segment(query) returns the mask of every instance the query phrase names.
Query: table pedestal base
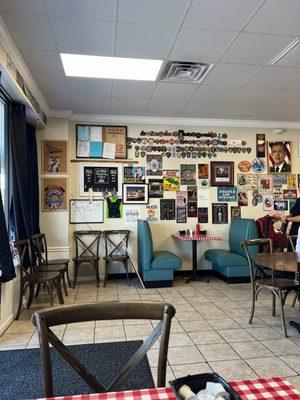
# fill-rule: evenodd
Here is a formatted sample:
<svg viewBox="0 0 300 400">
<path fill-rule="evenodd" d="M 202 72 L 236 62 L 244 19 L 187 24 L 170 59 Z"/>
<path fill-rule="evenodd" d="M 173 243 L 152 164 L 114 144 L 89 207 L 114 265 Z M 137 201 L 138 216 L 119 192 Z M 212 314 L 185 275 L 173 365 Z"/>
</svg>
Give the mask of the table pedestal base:
<svg viewBox="0 0 300 400">
<path fill-rule="evenodd" d="M 191 281 L 203 281 L 207 283 L 209 283 L 209 277 L 205 276 L 199 276 L 195 275 L 197 276 L 191 276 L 189 277 L 185 276 L 182 278 L 186 279 L 186 283 L 189 283 Z"/>
<path fill-rule="evenodd" d="M 199 281 L 203 280 L 207 283 L 209 282 L 209 278 L 207 277 L 205 277 L 197 276 L 197 242 L 198 241 L 194 240 L 192 242 L 192 268 L 193 266 L 192 272 L 192 276 L 187 277 L 183 277 L 186 279 L 186 283 L 188 283 L 191 281 Z"/>
<path fill-rule="evenodd" d="M 297 329 L 300 334 L 300 323 L 298 323 L 294 321 L 289 321 L 289 324 Z"/>
</svg>

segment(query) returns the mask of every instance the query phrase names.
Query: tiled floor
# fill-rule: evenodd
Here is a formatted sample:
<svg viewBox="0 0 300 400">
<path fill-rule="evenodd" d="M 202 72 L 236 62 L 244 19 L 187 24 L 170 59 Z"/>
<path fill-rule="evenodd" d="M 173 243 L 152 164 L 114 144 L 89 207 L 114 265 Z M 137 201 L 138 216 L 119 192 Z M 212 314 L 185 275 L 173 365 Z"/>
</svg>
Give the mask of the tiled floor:
<svg viewBox="0 0 300 400">
<path fill-rule="evenodd" d="M 187 285 L 181 278 L 175 280 L 173 288 L 150 289 L 142 290 L 134 280 L 129 288 L 125 281 L 109 281 L 106 288 L 96 288 L 94 283 L 82 283 L 74 290 L 69 288 L 69 296 L 65 298 L 67 304 L 101 301 L 128 301 L 132 300 L 165 301 L 172 303 L 176 309 L 176 315 L 172 323 L 168 360 L 168 380 L 189 374 L 215 371 L 229 380 L 274 376 L 288 377 L 288 380 L 300 390 L 300 334 L 292 327 L 288 327 L 289 338 L 283 339 L 279 314 L 275 317 L 271 317 L 271 297 L 269 293 L 262 293 L 258 302 L 254 321 L 252 325 L 248 325 L 250 302 L 250 284 L 229 285 L 215 278 L 211 279 L 210 283 L 192 282 Z M 150 333 L 153 327 L 153 321 L 126 320 L 128 321 L 108 321 L 88 322 L 56 327 L 54 332 L 67 344 L 75 344 L 129 340 L 144 338 Z M 31 314 L 38 309 L 47 305 L 47 295 L 40 294 L 39 298 L 35 300 L 30 310 L 23 311 L 19 321 L 15 321 L 0 339 L 0 350 L 38 347 L 37 335 L 30 319 Z M 285 307 L 287 321 L 291 319 L 300 320 L 299 307 L 291 308 L 291 297 Z M 158 351 L 156 343 L 148 356 L 154 377 L 156 373 Z"/>
</svg>

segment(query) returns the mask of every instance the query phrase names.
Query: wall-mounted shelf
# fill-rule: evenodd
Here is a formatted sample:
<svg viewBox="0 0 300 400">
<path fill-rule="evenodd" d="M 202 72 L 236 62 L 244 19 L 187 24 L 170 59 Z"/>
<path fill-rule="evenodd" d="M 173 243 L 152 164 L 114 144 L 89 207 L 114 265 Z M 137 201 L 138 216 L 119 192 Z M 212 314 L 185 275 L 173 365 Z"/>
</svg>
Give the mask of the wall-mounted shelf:
<svg viewBox="0 0 300 400">
<path fill-rule="evenodd" d="M 71 159 L 71 163 L 82 163 L 80 162 L 89 163 L 113 163 L 132 164 L 137 164 L 138 162 L 138 160 L 125 159 L 94 159 L 96 158 L 91 159 L 91 158 L 84 159 L 80 158 L 82 159 Z"/>
</svg>

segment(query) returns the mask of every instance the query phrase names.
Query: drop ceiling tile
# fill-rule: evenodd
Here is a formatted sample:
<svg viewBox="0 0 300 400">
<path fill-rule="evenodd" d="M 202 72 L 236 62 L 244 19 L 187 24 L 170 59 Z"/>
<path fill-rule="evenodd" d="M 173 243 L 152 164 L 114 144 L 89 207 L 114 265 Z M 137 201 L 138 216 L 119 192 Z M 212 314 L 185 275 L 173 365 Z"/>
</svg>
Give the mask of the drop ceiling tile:
<svg viewBox="0 0 300 400">
<path fill-rule="evenodd" d="M 299 24 L 300 4 L 299 0 L 267 0 L 265 4 L 261 8 L 254 17 L 245 28 L 246 31 L 258 32 L 265 33 L 286 34 L 290 34 L 299 35 Z"/>
<path fill-rule="evenodd" d="M 112 96 L 116 97 L 143 98 L 149 98 L 155 86 L 155 83 L 149 82 L 140 82 L 121 80 L 114 80 L 112 83 Z"/>
<path fill-rule="evenodd" d="M 204 29 L 238 30 L 240 30 L 255 11 L 259 5 L 263 3 L 263 0 L 194 0 L 190 9 L 184 22 L 184 26 L 200 27 Z"/>
<path fill-rule="evenodd" d="M 46 6 L 48 11 L 48 15 L 53 16 L 65 17 L 70 18 L 86 18 L 104 20 L 108 20 L 112 21 L 115 20 L 117 4 L 116 0 L 52 0 L 45 0 Z"/>
<path fill-rule="evenodd" d="M 209 63 L 218 61 L 226 49 L 237 35 L 237 32 L 223 31 L 206 30 L 191 28 L 181 28 L 171 52 L 170 58 L 174 60 L 183 61 L 188 61 L 209 62 Z"/>
<path fill-rule="evenodd" d="M 282 58 L 276 63 L 277 65 L 288 66 L 295 66 L 300 67 L 300 44 L 298 44 L 291 50 Z"/>
<path fill-rule="evenodd" d="M 277 89 L 268 88 L 262 87 L 250 87 L 247 85 L 243 87 L 226 101 L 232 102 L 253 103 L 258 103 L 265 102 L 265 101 L 276 93 Z"/>
<path fill-rule="evenodd" d="M 116 45 L 116 56 L 125 57 L 147 58 L 162 59 L 166 57 L 170 48 L 176 33 L 176 27 L 159 26 L 140 24 L 118 22 L 117 26 Z"/>
<path fill-rule="evenodd" d="M 70 95 L 66 94 L 48 93 L 46 96 L 46 100 L 48 104 L 51 109 L 72 109 L 72 104 Z"/>
<path fill-rule="evenodd" d="M 290 36 L 284 36 L 243 32 L 239 36 L 232 45 L 226 52 L 222 58 L 221 62 L 250 64 L 257 65 L 262 65 L 268 62 L 291 42 L 293 38 Z"/>
<path fill-rule="evenodd" d="M 30 70 L 33 75 L 37 74 L 44 75 L 60 75 L 65 76 L 63 67 L 59 53 L 55 52 L 47 51 L 43 51 L 23 49 L 22 53 L 28 66 Z"/>
<path fill-rule="evenodd" d="M 300 68 L 295 68 L 275 66 L 267 66 L 258 73 L 258 74 L 249 81 L 247 85 L 250 87 L 260 87 L 277 88 L 281 88 L 286 86 L 293 81 L 300 77 Z"/>
<path fill-rule="evenodd" d="M 85 94 L 91 97 L 105 97 L 111 95 L 111 80 L 99 79 L 85 78 L 71 77 L 67 77 L 66 79 L 69 90 L 72 95 L 81 96 Z"/>
<path fill-rule="evenodd" d="M 162 25 L 173 25 L 178 26 L 183 18 L 184 12 L 189 2 L 188 0 L 163 0 L 165 1 L 157 0 L 146 1 L 136 0 L 119 0 L 118 21 L 133 22 Z"/>
<path fill-rule="evenodd" d="M 285 108 L 288 106 L 300 106 L 300 90 L 289 89 L 285 88 L 286 89 L 280 89 L 275 92 L 273 96 L 269 97 L 266 101 L 267 104 L 278 104 L 282 107 Z"/>
<path fill-rule="evenodd" d="M 21 49 L 45 50 L 52 51 L 56 50 L 55 42 L 52 34 L 50 25 L 47 17 L 45 16 L 32 15 L 22 14 L 5 14 L 4 18 L 5 22 L 17 45 Z"/>
<path fill-rule="evenodd" d="M 185 103 L 185 100 L 169 100 L 155 99 L 151 99 L 148 105 L 147 111 L 147 115 L 150 111 L 152 113 L 156 113 L 156 112 L 160 115 L 162 115 L 161 113 L 165 113 L 163 115 L 168 115 L 169 111 L 171 113 L 178 113 L 183 107 Z"/>
<path fill-rule="evenodd" d="M 152 98 L 153 99 L 160 99 L 183 100 L 188 100 L 193 94 L 199 85 L 195 84 L 173 83 L 167 83 L 159 82 L 156 87 L 153 93 Z"/>
<path fill-rule="evenodd" d="M 92 109 L 90 110 L 104 109 L 108 110 L 110 105 L 110 97 L 95 96 L 91 95 L 87 92 L 85 92 L 81 96 L 71 95 L 72 102 L 74 109 L 81 109 L 85 108 L 87 110 Z"/>
<path fill-rule="evenodd" d="M 212 102 L 194 101 L 190 101 L 185 104 L 184 108 L 180 111 L 179 115 L 182 116 L 198 117 L 201 118 L 204 114 L 207 115 L 211 114 L 218 108 L 219 108 L 222 103 L 223 102 Z"/>
<path fill-rule="evenodd" d="M 222 85 L 226 84 L 227 85 L 243 85 L 262 67 L 250 65 L 231 64 L 219 63 L 208 73 L 203 82 L 206 84 Z"/>
<path fill-rule="evenodd" d="M 298 79 L 297 79 L 293 81 L 287 85 L 287 88 L 296 89 L 300 89 L 300 78 Z"/>
<path fill-rule="evenodd" d="M 80 107 L 73 107 L 73 112 L 77 114 L 89 114 L 102 115 L 106 115 L 110 114 L 109 109 L 109 107 L 103 107 L 95 105 L 84 105 Z"/>
<path fill-rule="evenodd" d="M 35 74 L 34 77 L 41 91 L 46 95 L 49 93 L 68 94 L 69 90 L 66 83 L 66 78 L 62 76 L 43 75 L 39 75 Z"/>
<path fill-rule="evenodd" d="M 256 115 L 257 112 L 261 106 L 260 104 L 246 103 L 230 102 L 226 102 L 221 105 L 214 113 L 218 113 L 220 115 L 226 116 L 227 114 L 230 115 L 230 114 L 242 117 L 242 116 L 251 115 Z"/>
<path fill-rule="evenodd" d="M 29 14 L 42 15 L 46 15 L 46 9 L 43 1 L 37 0 L 1 0 L 0 7 L 0 12 L 3 13 L 16 13 Z"/>
<path fill-rule="evenodd" d="M 129 115 L 134 115 L 138 112 L 141 113 L 145 111 L 148 101 L 148 99 L 143 99 L 141 98 L 137 99 L 129 98 L 131 99 L 126 98 L 112 97 L 111 100 L 111 112 L 116 113 L 122 113 L 122 114 L 126 113 Z"/>
<path fill-rule="evenodd" d="M 87 19 L 78 19 L 55 17 L 50 17 L 50 21 L 54 35 L 58 50 L 62 52 L 68 53 L 98 55 L 109 56 L 113 55 L 114 41 L 114 23 L 112 22 Z"/>
<path fill-rule="evenodd" d="M 215 85 L 208 85 L 202 84 L 196 91 L 190 100 L 193 101 L 223 101 L 237 91 L 240 87 L 240 86 Z"/>
</svg>

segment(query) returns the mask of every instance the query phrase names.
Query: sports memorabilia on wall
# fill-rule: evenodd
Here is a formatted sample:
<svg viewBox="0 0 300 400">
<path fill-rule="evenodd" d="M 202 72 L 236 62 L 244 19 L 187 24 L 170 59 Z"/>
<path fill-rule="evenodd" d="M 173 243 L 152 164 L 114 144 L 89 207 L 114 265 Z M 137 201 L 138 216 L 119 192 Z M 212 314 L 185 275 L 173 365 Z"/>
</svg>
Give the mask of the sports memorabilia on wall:
<svg viewBox="0 0 300 400">
<path fill-rule="evenodd" d="M 213 219 L 212 223 L 215 224 L 227 224 L 228 222 L 228 204 L 226 203 L 212 203 L 212 219 Z"/>
<path fill-rule="evenodd" d="M 163 170 L 163 186 L 165 191 L 178 191 L 180 188 L 180 184 L 179 171 L 177 170 Z"/>
<path fill-rule="evenodd" d="M 114 158 L 119 159 L 127 159 L 127 126 L 108 126 L 98 125 L 76 124 L 76 158 L 112 158 L 107 154 L 111 152 L 111 148 L 105 149 L 105 144 L 109 144 L 114 145 Z"/>
<path fill-rule="evenodd" d="M 138 167 L 132 166 L 128 167 L 124 167 L 124 183 L 144 183 L 145 181 L 145 167 L 141 167 L 137 166 Z"/>
<path fill-rule="evenodd" d="M 161 199 L 160 202 L 160 219 L 163 220 L 175 220 L 175 199 Z"/>
<path fill-rule="evenodd" d="M 162 155 L 157 154 L 153 154 L 149 155 L 147 153 L 146 160 L 146 174 L 149 176 L 158 176 L 162 175 Z"/>
<path fill-rule="evenodd" d="M 83 199 L 70 199 L 69 218 L 69 224 L 82 224 L 91 223 L 95 224 L 99 223 L 103 223 L 104 219 L 103 218 L 103 200 L 95 199 L 91 201 Z"/>
<path fill-rule="evenodd" d="M 256 157 L 265 158 L 266 154 L 266 145 L 265 134 L 259 133 L 261 134 L 256 134 Z"/>
<path fill-rule="evenodd" d="M 268 142 L 268 169 L 270 173 L 291 173 L 291 145 L 289 141 L 277 141 L 275 142 Z"/>
<path fill-rule="evenodd" d="M 194 164 L 181 164 L 180 167 L 180 175 L 181 185 L 195 185 L 196 183 L 196 165 Z"/>
<path fill-rule="evenodd" d="M 129 184 L 123 183 L 123 188 L 122 194 L 123 204 L 148 204 L 149 200 L 148 193 L 148 185 L 146 184 Z"/>
<path fill-rule="evenodd" d="M 67 156 L 67 141 L 51 140 L 43 140 L 42 143 L 42 173 L 68 173 Z"/>
<path fill-rule="evenodd" d="M 163 198 L 163 179 L 158 179 L 150 179 L 148 180 L 149 194 L 149 198 Z"/>
<path fill-rule="evenodd" d="M 221 162 L 211 162 L 210 165 L 211 174 L 210 172 L 211 180 L 211 186 L 233 186 L 234 184 L 234 162 L 228 161 L 230 162 L 219 161 Z"/>
<path fill-rule="evenodd" d="M 113 190 L 118 191 L 118 167 L 105 167 L 83 166 L 83 191 L 87 194 L 90 188 L 95 192 L 99 192 L 103 193 L 112 192 Z"/>
<path fill-rule="evenodd" d="M 41 209 L 43 212 L 48 211 L 67 211 L 67 178 L 61 178 L 57 177 L 53 178 L 43 177 L 41 181 Z"/>
</svg>

